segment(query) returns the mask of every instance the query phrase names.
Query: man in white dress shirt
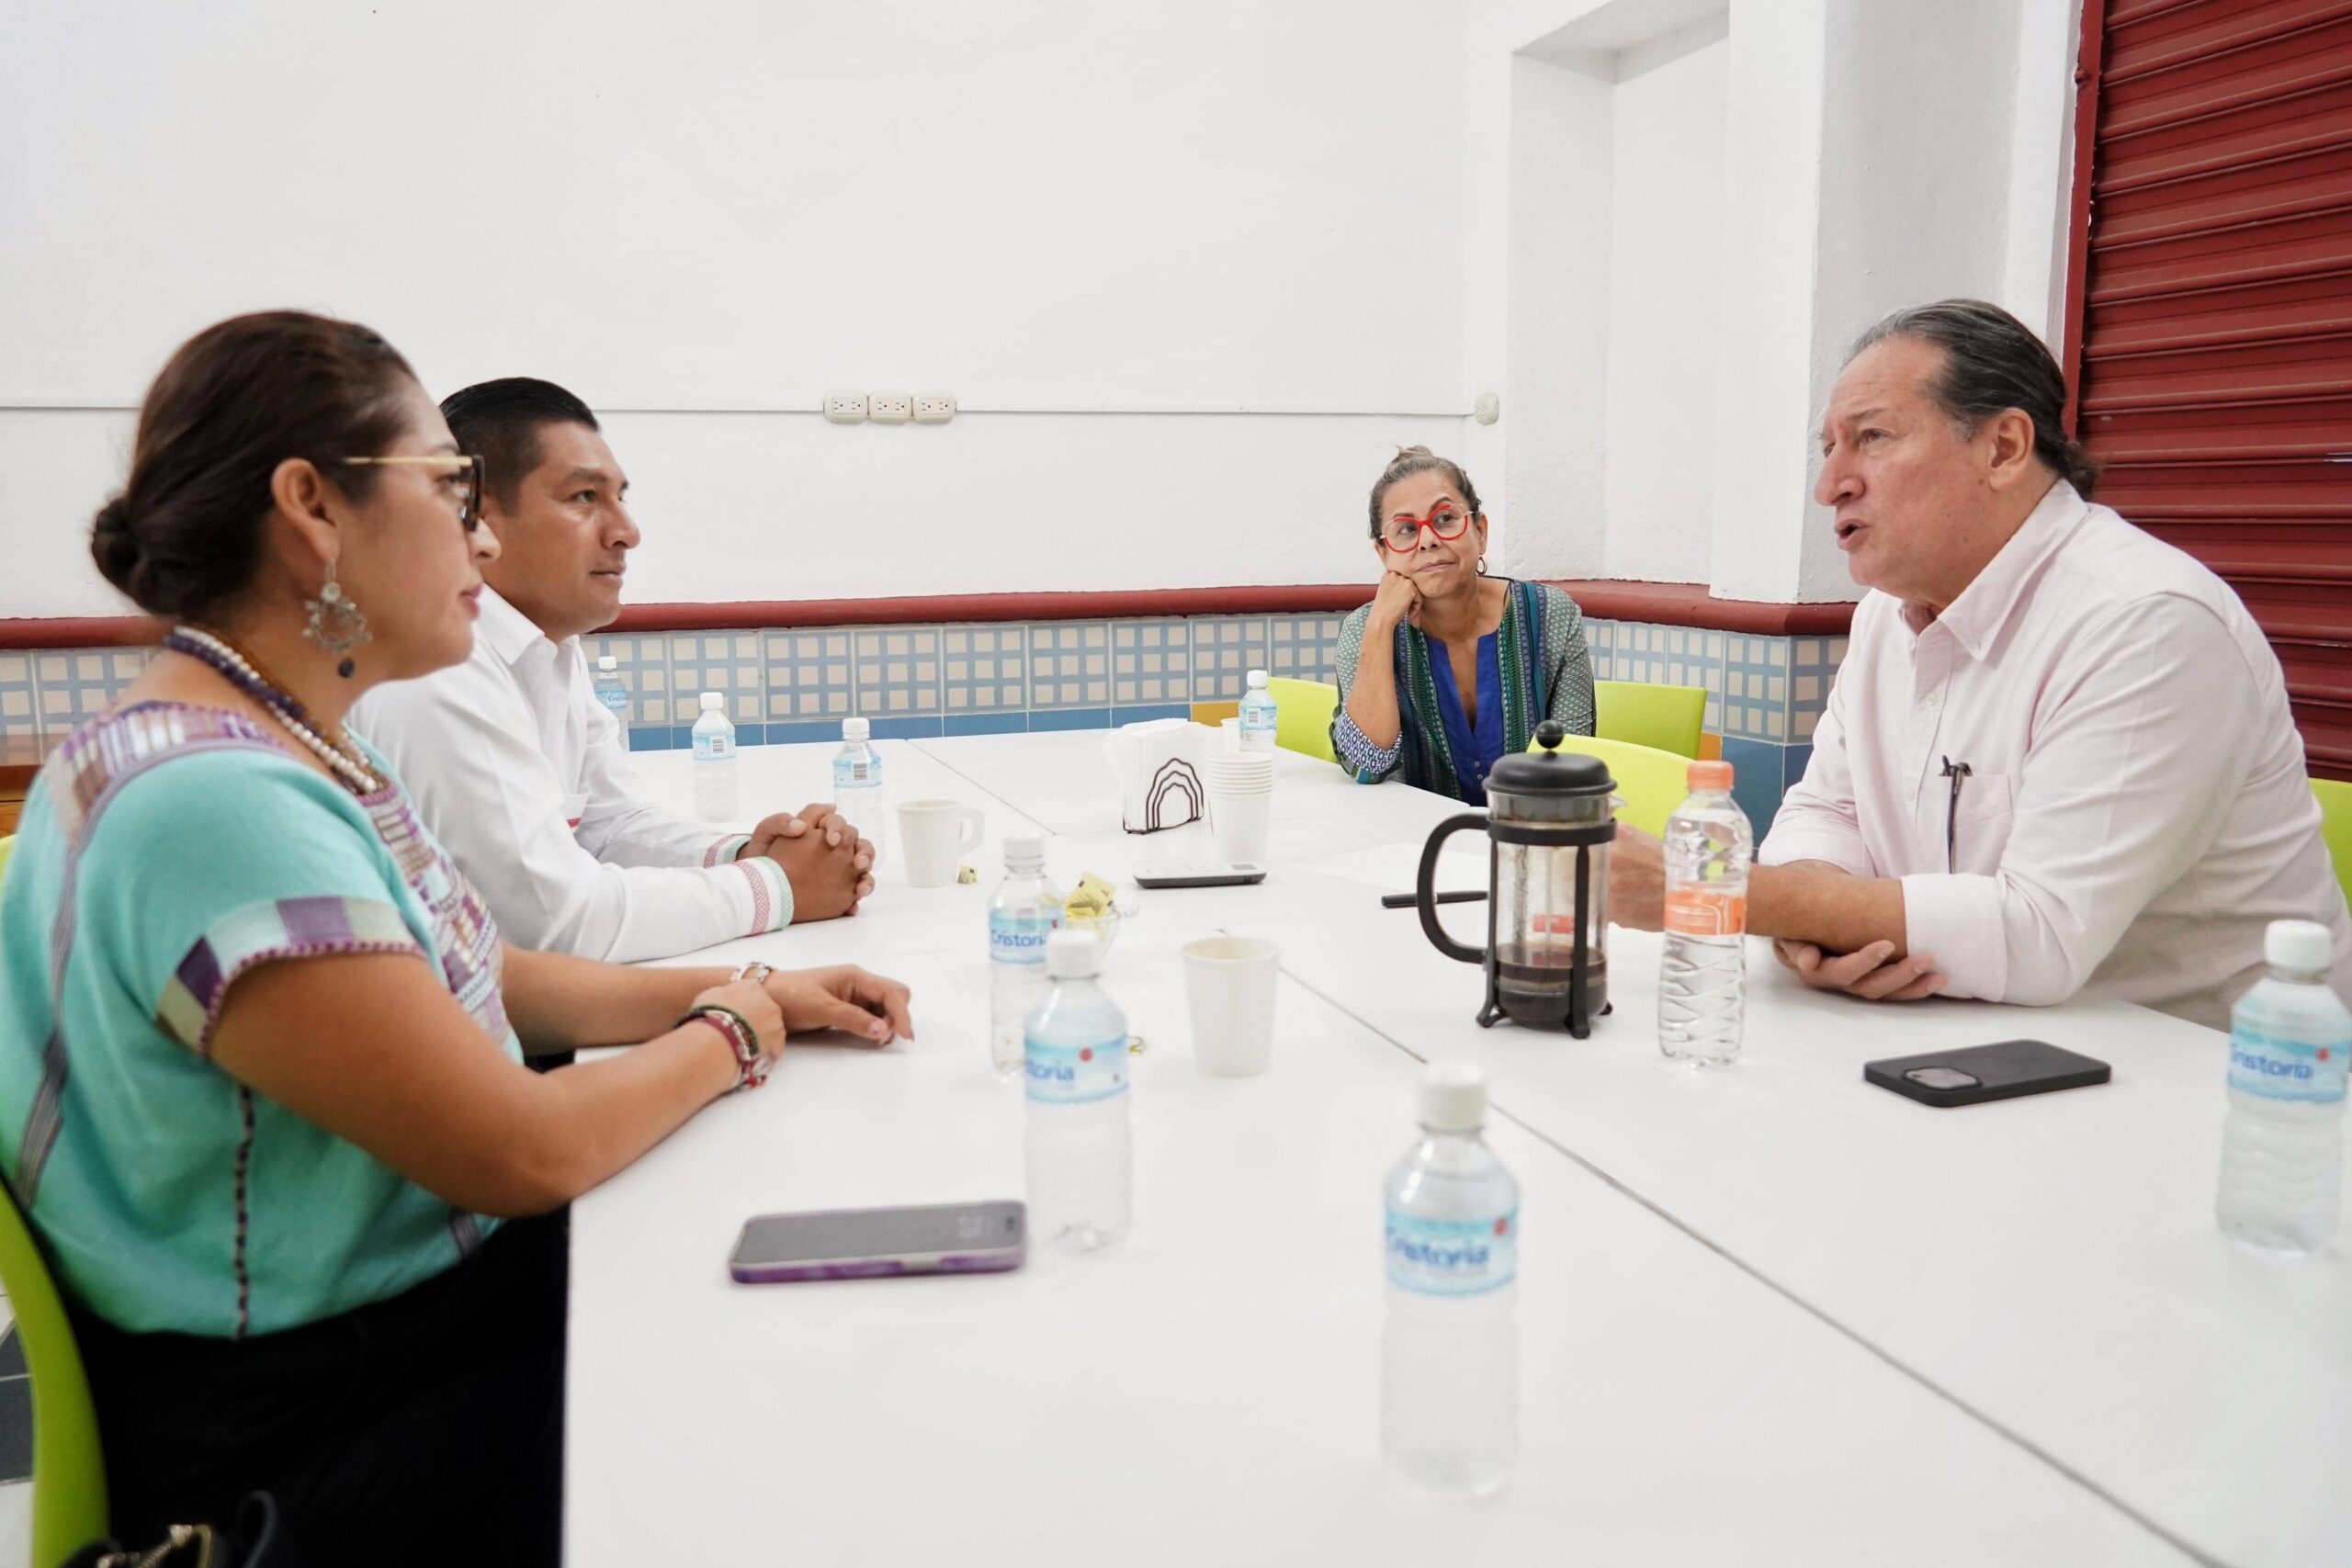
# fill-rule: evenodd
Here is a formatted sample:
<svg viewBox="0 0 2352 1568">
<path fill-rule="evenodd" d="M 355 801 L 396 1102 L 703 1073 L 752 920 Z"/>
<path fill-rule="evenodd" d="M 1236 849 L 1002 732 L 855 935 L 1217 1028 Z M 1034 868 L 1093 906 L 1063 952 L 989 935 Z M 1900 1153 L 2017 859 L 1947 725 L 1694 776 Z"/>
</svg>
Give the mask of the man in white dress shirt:
<svg viewBox="0 0 2352 1568">
<path fill-rule="evenodd" d="M 2235 998 L 2263 974 L 2263 931 L 2274 919 L 2317 920 L 2335 932 L 2335 987 L 2352 997 L 2352 919 L 2330 863 L 2278 660 L 2235 593 L 2200 563 L 2086 500 L 2097 471 L 2063 429 L 2064 376 L 2041 342 L 2006 311 L 1978 301 L 1952 300 L 1896 312 L 1862 337 L 1836 385 L 1820 434 L 1825 462 L 1816 488 L 1864 597 L 1803 780 L 1781 803 L 1750 884 L 1749 923 L 1809 985 L 1884 1000 L 1947 994 L 2030 1004 L 2056 1003 L 2085 988 L 2223 1027 Z M 1612 916 L 1656 930 L 1663 915 L 1657 840 L 1625 831 L 1612 867 Z"/>
<path fill-rule="evenodd" d="M 871 886 L 872 848 L 828 807 L 769 817 L 748 835 L 726 835 L 656 809 L 636 788 L 618 721 L 595 699 L 580 638 L 617 615 L 628 555 L 640 536 L 625 503 L 627 481 L 591 411 L 572 394 L 544 381 L 513 378 L 466 389 L 441 405 L 460 448 L 486 459 L 485 522 L 499 535 L 503 553 L 488 569 L 474 649 L 467 662 L 415 682 L 379 686 L 354 708 L 351 725 L 389 756 L 433 829 L 482 894 L 506 933 L 520 944 L 620 963 L 672 955 L 793 923 L 850 914 Z"/>
</svg>

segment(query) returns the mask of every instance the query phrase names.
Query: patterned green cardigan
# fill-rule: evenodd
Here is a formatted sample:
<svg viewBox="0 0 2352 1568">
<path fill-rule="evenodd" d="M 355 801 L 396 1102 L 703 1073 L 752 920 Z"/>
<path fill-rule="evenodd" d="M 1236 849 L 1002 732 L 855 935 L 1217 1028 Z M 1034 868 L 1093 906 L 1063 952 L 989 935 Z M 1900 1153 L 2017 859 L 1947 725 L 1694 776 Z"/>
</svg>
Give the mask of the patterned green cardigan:
<svg viewBox="0 0 2352 1568">
<path fill-rule="evenodd" d="M 1572 734 L 1592 735 L 1595 711 L 1590 665 L 1580 609 L 1566 592 L 1545 585 L 1514 581 L 1510 585 L 1498 635 L 1498 661 L 1502 681 L 1505 755 L 1526 750 L 1537 724 L 1547 718 L 1557 720 Z M 1341 629 L 1338 656 L 1340 701 L 1330 736 L 1340 764 L 1361 783 L 1378 783 L 1400 774 L 1407 784 L 1458 799 L 1464 797 L 1437 705 L 1427 637 L 1410 625 L 1398 625 L 1393 652 L 1403 728 L 1396 746 L 1376 747 L 1346 714 L 1346 701 L 1355 681 L 1370 606 L 1351 613 Z"/>
</svg>

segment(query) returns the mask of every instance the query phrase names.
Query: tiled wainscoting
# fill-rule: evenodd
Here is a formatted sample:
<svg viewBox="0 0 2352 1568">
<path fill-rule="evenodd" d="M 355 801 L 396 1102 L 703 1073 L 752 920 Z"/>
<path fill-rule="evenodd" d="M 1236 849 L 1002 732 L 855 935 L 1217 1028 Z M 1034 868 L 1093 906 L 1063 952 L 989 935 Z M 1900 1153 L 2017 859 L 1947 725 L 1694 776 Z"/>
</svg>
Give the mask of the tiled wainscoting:
<svg viewBox="0 0 2352 1568">
<path fill-rule="evenodd" d="M 702 691 L 722 692 L 743 744 L 834 739 L 842 718 L 863 713 L 881 738 L 912 738 L 1096 728 L 1192 713 L 1193 705 L 1238 701 L 1249 668 L 1264 667 L 1276 676 L 1333 682 L 1340 614 L 1271 614 L 1119 620 L 743 629 L 591 637 L 591 654 L 612 654 L 632 693 L 631 747 L 646 750 L 685 746 Z M 1738 796 L 1761 830 L 1810 756 L 1813 732 L 1846 645 L 1845 637 L 1756 636 L 1644 623 L 1588 621 L 1596 678 L 1702 685 L 1710 692 L 1704 728 L 1736 771 Z M 53 743 L 106 705 L 145 663 L 144 649 L 0 652 L 0 735 L 39 735 Z"/>
<path fill-rule="evenodd" d="M 1703 751 L 1717 752 L 1735 766 L 1735 794 L 1759 834 L 1767 829 L 1785 790 L 1803 777 L 1811 755 L 1813 737 L 1849 642 L 1845 636 L 1765 636 L 1629 622 L 1588 622 L 1596 679 L 1707 686 Z"/>
</svg>

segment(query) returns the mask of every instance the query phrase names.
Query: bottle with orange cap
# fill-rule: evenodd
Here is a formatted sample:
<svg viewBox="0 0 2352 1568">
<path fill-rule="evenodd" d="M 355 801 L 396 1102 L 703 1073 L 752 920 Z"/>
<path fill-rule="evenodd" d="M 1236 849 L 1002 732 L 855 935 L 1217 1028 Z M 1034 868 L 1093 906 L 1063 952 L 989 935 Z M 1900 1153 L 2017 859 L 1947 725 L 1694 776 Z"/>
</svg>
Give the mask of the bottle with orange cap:
<svg viewBox="0 0 2352 1568">
<path fill-rule="evenodd" d="M 1733 768 L 1727 761 L 1698 761 L 1688 767 L 1689 795 L 1668 821 L 1665 837 L 1665 933 L 1657 1011 L 1660 1049 L 1670 1058 L 1703 1066 L 1723 1065 L 1736 1055 L 1741 1043 L 1745 997 L 1745 945 L 1748 878 L 1754 853 L 1751 824 L 1732 795 Z"/>
</svg>

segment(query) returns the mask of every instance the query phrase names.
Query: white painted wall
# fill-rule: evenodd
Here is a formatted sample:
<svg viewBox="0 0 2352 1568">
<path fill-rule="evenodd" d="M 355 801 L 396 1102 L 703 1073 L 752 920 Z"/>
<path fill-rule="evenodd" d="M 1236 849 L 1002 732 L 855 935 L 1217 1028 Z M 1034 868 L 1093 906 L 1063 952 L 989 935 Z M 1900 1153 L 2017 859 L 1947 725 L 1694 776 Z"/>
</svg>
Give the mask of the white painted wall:
<svg viewBox="0 0 2352 1568">
<path fill-rule="evenodd" d="M 1722 12 L 1648 36 L 1639 29 L 1676 20 L 1706 0 L 1645 0 L 1632 18 L 1620 0 L 1510 56 L 1508 272 L 1502 351 L 1508 425 L 1497 453 L 1504 479 L 1495 501 L 1504 570 L 1529 575 L 1706 581 L 1722 216 L 1724 32 Z"/>
<path fill-rule="evenodd" d="M 119 605 L 85 563 L 85 520 L 119 476 L 130 407 L 175 344 L 217 317 L 293 303 L 366 319 L 405 349 L 436 393 L 492 374 L 544 374 L 611 411 L 616 442 L 639 480 L 649 536 L 633 592 L 691 599 L 1366 579 L 1362 492 L 1394 442 L 1457 446 L 1463 411 L 1464 33 L 1458 10 L 1417 0 L 901 1 L 888 7 L 741 0 L 652 8 L 627 0 L 518 6 L 31 1 L 0 8 L 0 615 L 109 613 Z M 946 429 L 831 428 L 807 412 L 831 386 L 952 390 L 973 413 Z M 1203 543 L 1204 513 L 1233 525 Z"/>
<path fill-rule="evenodd" d="M 1493 524 L 1496 569 L 1512 576 L 1598 577 L 1606 573 L 1607 371 L 1610 352 L 1611 134 L 1611 94 L 1606 81 L 1532 59 L 1513 58 L 1509 80 L 1510 206 L 1503 434 L 1499 461 L 1475 462 L 1470 469 Z"/>
<path fill-rule="evenodd" d="M 1688 51 L 1620 78 L 1611 91 L 1613 127 L 1610 243 L 1611 248 L 1606 405 L 1607 576 L 1635 581 L 1711 581 L 1711 511 L 1716 466 L 1716 377 L 1720 362 L 1728 40 L 1717 26 Z"/>
<path fill-rule="evenodd" d="M 1724 597 L 1821 598 L 1849 591 L 1807 492 L 1808 435 L 1843 342 L 1882 305 L 1966 290 L 2052 321 L 2063 254 L 2075 0 L 1731 0 L 1727 42 L 1656 45 L 1722 9 L 1723 0 L 909 0 L 887 8 L 734 0 L 662 9 L 611 0 L 549 6 L 27 0 L 0 13 L 0 615 L 107 614 L 120 606 L 85 562 L 86 518 L 119 477 L 132 402 L 175 343 L 231 310 L 291 302 L 368 319 L 403 346 L 436 391 L 492 374 L 548 374 L 607 410 L 649 532 L 632 591 L 648 601 L 1370 580 L 1363 492 L 1393 445 L 1419 441 L 1464 457 L 1489 500 L 1504 570 L 1706 580 Z M 806 410 L 842 385 L 955 391 L 970 412 L 944 429 L 829 427 Z M 1715 265 L 1713 400 L 1686 391 L 1708 355 L 1702 298 Z M 1485 389 L 1505 394 L 1499 425 L 1460 417 Z"/>
<path fill-rule="evenodd" d="M 1811 525 L 1809 433 L 1816 422 L 1812 375 L 1815 355 L 1826 60 L 1826 0 L 1735 0 L 1731 17 L 1726 110 L 1727 166 L 1723 278 L 1722 350 L 1716 391 L 1717 459 L 1711 522 L 1711 587 L 1718 597 L 1784 602 L 1847 597 L 1842 571 L 1805 570 Z"/>
<path fill-rule="evenodd" d="M 1787 602 L 1853 595 L 1824 517 L 1811 503 L 1810 433 L 1851 335 L 1894 306 L 1960 292 L 1999 300 L 2055 340 L 2062 299 L 2076 0 L 1729 0 L 1727 43 L 1639 70 L 1721 5 L 1701 0 L 1473 0 L 1469 23 L 1471 302 L 1464 327 L 1469 385 L 1544 386 L 1520 367 L 1521 321 L 1542 310 L 1520 298 L 1521 279 L 1540 274 L 1521 254 L 1530 185 L 1517 158 L 1499 175 L 1488 149 L 1529 127 L 1517 101 L 1530 85 L 1580 72 L 1612 81 L 1610 298 L 1594 330 L 1607 344 L 1606 369 L 1536 408 L 1507 399 L 1504 423 L 1467 437 L 1481 468 L 1503 470 L 1499 504 L 1522 513 L 1521 488 L 1532 482 L 1549 515 L 1560 416 L 1581 402 L 1600 411 L 1605 482 L 1600 520 L 1521 533 L 1519 570 L 1585 576 L 1594 535 L 1603 540 L 1607 576 L 1708 581 L 1716 596 Z M 1694 257 L 1719 258 L 1711 386 L 1679 464 L 1661 464 L 1656 408 L 1709 356 L 1703 323 L 1664 310 L 1664 299 L 1698 285 Z M 1701 187 L 1698 142 L 1721 125 L 1717 210 L 1659 210 L 1628 190 Z M 1657 139 L 1680 130 L 1693 134 L 1670 155 Z M 1649 152 L 1657 166 L 1628 173 Z M 1626 130 L 1647 109 L 1646 132 Z"/>
<path fill-rule="evenodd" d="M 2007 238 L 2004 282 L 1997 300 L 2060 350 L 2065 337 L 2064 277 L 2075 154 L 2073 75 L 2080 47 L 2081 0 L 2019 0 L 2014 112 L 2008 139 L 2008 186 L 2006 201 Z"/>
</svg>

